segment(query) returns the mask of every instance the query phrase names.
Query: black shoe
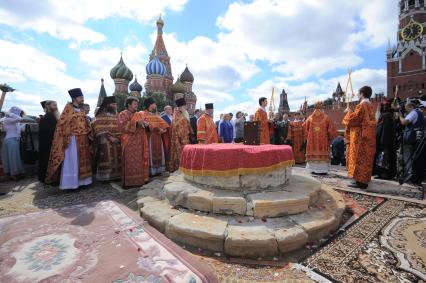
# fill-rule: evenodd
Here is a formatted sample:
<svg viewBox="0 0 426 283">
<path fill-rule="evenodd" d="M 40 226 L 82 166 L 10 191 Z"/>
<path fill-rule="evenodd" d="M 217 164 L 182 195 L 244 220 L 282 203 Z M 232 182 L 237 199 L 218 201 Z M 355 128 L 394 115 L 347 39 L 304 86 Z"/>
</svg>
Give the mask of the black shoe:
<svg viewBox="0 0 426 283">
<path fill-rule="evenodd" d="M 355 181 L 351 183 L 347 186 L 353 188 L 366 189 L 368 186 L 368 184 L 361 183 L 359 182 L 355 182 Z"/>
</svg>

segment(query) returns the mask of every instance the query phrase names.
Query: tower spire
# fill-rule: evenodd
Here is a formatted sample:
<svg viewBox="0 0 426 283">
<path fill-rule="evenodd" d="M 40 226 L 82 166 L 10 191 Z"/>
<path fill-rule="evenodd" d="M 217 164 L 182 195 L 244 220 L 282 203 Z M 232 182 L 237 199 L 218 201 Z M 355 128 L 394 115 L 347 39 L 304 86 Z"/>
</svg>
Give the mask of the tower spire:
<svg viewBox="0 0 426 283">
<path fill-rule="evenodd" d="M 156 23 L 157 25 L 157 36 L 153 51 L 152 51 L 150 60 L 151 58 L 152 60 L 152 56 L 164 56 L 168 57 L 168 55 L 163 39 L 162 35 L 163 33 L 164 22 L 161 17 L 161 13 Z M 157 53 L 156 55 L 154 54 Z"/>
<path fill-rule="evenodd" d="M 157 25 L 157 35 L 162 35 L 163 31 L 164 21 L 162 19 L 161 12 L 159 16 L 159 17 L 156 23 Z"/>
<path fill-rule="evenodd" d="M 97 107 L 100 107 L 103 101 L 107 95 L 106 92 L 104 85 L 104 80 L 105 79 L 101 78 L 101 85 L 98 97 Z"/>
</svg>

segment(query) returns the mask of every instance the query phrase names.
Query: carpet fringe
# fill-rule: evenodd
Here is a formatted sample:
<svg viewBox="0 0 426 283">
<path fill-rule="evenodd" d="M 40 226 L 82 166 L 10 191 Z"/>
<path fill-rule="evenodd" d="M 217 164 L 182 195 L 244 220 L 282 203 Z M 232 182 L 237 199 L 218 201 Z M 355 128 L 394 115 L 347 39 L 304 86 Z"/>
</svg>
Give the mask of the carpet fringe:
<svg viewBox="0 0 426 283">
<path fill-rule="evenodd" d="M 293 264 L 292 269 L 292 270 L 297 271 L 301 271 L 305 273 L 309 278 L 317 282 L 322 283 L 332 283 L 332 281 L 331 281 L 317 273 L 311 269 L 303 265 L 299 264 Z"/>
</svg>

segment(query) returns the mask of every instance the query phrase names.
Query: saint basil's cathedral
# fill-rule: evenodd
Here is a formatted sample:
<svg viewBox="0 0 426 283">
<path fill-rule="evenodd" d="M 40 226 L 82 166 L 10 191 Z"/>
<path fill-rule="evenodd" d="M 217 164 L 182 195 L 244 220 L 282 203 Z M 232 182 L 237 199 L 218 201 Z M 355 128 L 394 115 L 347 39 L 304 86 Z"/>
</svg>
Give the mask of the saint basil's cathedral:
<svg viewBox="0 0 426 283">
<path fill-rule="evenodd" d="M 163 32 L 164 22 L 161 17 L 156 21 L 157 29 L 157 38 L 153 49 L 149 57 L 149 62 L 146 66 L 146 72 L 145 93 L 150 94 L 155 93 L 163 95 L 167 104 L 174 105 L 174 101 L 180 98 L 185 98 L 189 115 L 194 113 L 197 98 L 192 89 L 194 77 L 187 66 L 173 84 L 173 78 L 170 60 L 163 38 Z M 143 88 L 126 64 L 125 65 L 122 55 L 119 61 L 110 71 L 110 75 L 114 82 L 115 86 L 114 95 L 118 96 L 122 95 L 127 96 L 129 95 L 137 97 L 142 97 Z M 106 94 L 102 79 L 102 83 L 99 95 L 97 107 L 99 107 Z"/>
</svg>

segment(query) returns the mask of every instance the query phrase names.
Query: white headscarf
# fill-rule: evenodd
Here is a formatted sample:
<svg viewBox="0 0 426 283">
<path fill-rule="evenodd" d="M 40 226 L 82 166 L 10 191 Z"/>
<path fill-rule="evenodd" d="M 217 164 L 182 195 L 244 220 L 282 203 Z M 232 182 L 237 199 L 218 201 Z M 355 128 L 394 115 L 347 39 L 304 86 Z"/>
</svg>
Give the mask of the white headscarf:
<svg viewBox="0 0 426 283">
<path fill-rule="evenodd" d="M 21 117 L 22 110 L 18 107 L 16 106 L 12 106 L 9 110 L 7 114 L 6 113 L 6 117 L 10 117 L 17 116 Z M 22 126 L 23 126 L 20 122 L 16 123 L 17 133 L 17 138 L 20 138 L 21 134 Z"/>
<path fill-rule="evenodd" d="M 19 108 L 20 107 L 15 106 L 11 107 L 8 113 L 10 114 L 14 114 L 20 116 L 22 112 L 23 111 Z"/>
</svg>

